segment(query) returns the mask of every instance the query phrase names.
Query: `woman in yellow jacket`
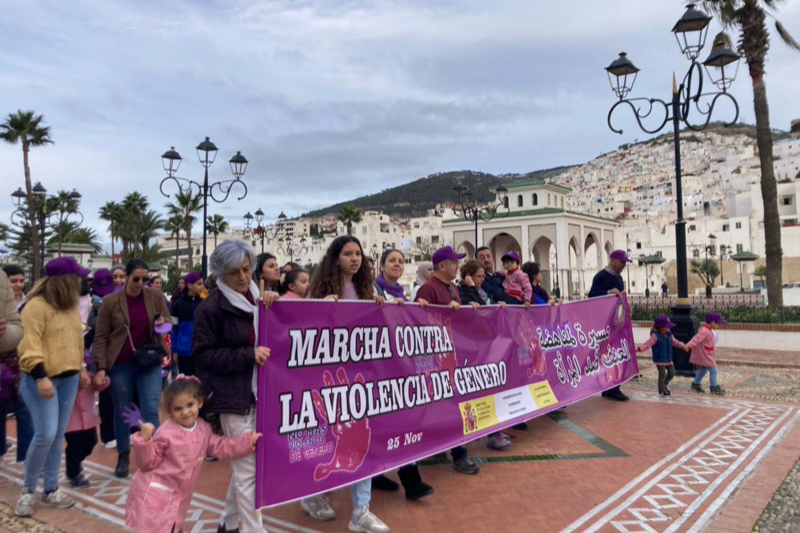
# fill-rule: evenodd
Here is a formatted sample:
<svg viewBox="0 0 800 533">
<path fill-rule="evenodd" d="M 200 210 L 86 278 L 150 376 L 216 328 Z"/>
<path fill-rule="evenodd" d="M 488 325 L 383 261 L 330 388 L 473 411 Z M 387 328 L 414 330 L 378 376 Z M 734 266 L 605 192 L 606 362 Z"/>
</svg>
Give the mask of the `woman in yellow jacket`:
<svg viewBox="0 0 800 533">
<path fill-rule="evenodd" d="M 25 480 L 15 511 L 18 516 L 29 516 L 33 514 L 34 495 L 40 474 L 44 476 L 44 490 L 41 505 L 62 508 L 73 506 L 75 501 L 58 487 L 58 475 L 61 461 L 64 433 L 75 401 L 79 380 L 88 383 L 90 378 L 83 366 L 84 340 L 82 323 L 78 305 L 82 277 L 87 276 L 90 270 L 81 268 L 73 257 L 61 257 L 49 261 L 45 268 L 45 277 L 39 280 L 29 294 L 27 303 L 22 313 L 23 337 L 18 349 L 20 367 L 23 372 L 20 391 L 34 421 L 34 436 L 25 459 Z"/>
</svg>

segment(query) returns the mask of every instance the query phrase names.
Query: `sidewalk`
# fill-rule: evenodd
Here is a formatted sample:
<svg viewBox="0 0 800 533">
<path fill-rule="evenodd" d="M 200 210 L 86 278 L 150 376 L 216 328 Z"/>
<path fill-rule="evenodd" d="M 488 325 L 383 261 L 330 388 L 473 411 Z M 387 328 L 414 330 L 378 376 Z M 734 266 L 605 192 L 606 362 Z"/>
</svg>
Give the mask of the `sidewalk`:
<svg viewBox="0 0 800 533">
<path fill-rule="evenodd" d="M 407 502 L 400 493 L 374 492 L 371 510 L 388 523 L 394 532 L 472 532 L 645 531 L 717 531 L 749 533 L 800 454 L 800 409 L 785 382 L 800 383 L 800 370 L 735 365 L 721 368 L 720 378 L 730 391 L 729 398 L 689 393 L 689 380 L 677 377 L 670 397 L 657 396 L 654 385 L 655 369 L 641 360 L 642 378 L 623 387 L 633 398 L 624 404 L 594 397 L 547 416 L 532 420 L 528 431 L 508 430 L 514 444 L 503 452 L 487 450 L 485 439 L 469 444 L 470 454 L 482 464 L 477 476 L 460 475 L 447 463 L 426 460 L 420 469 L 423 477 L 437 492 L 418 502 Z M 78 532 L 83 531 L 124 532 L 124 508 L 129 481 L 113 478 L 114 451 L 99 447 L 84 465 L 93 486 L 87 491 L 70 490 L 79 499 L 80 509 L 57 510 L 36 508 L 35 522 L 22 522 L 12 515 L 21 477 L 21 466 L 11 463 L 13 449 L 0 467 L 0 531 Z M 215 532 L 229 478 L 229 465 L 224 461 L 205 465 L 184 531 Z M 264 524 L 267 531 L 345 531 L 351 508 L 349 489 L 341 489 L 330 495 L 339 517 L 330 522 L 316 522 L 302 512 L 296 502 L 264 511 Z M 758 401 L 765 397 L 776 397 L 779 401 Z M 9 433 L 12 438 L 14 422 L 9 422 Z"/>
</svg>

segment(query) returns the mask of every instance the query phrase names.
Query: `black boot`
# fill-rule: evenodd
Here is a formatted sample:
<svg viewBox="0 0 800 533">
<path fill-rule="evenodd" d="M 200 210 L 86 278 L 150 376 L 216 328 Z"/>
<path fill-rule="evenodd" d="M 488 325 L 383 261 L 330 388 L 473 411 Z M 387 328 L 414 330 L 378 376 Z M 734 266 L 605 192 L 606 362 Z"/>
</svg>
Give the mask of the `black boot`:
<svg viewBox="0 0 800 533">
<path fill-rule="evenodd" d="M 376 490 L 389 491 L 396 491 L 399 489 L 399 485 L 394 481 L 388 478 L 384 474 L 380 474 L 373 477 L 371 481 L 372 488 Z"/>
<path fill-rule="evenodd" d="M 129 458 L 130 452 L 120 452 L 118 455 L 118 462 L 114 473 L 117 478 L 126 478 L 129 473 Z"/>
<path fill-rule="evenodd" d="M 398 469 L 398 475 L 405 490 L 405 495 L 408 500 L 417 500 L 434 492 L 434 488 L 423 482 L 418 468 L 416 464 L 409 464 Z"/>
</svg>

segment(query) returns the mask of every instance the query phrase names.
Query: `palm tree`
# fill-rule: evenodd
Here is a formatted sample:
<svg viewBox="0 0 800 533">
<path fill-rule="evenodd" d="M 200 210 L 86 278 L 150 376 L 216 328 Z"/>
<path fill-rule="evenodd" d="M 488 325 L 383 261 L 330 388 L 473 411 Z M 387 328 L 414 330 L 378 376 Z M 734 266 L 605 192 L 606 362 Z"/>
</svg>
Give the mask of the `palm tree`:
<svg viewBox="0 0 800 533">
<path fill-rule="evenodd" d="M 47 198 L 46 203 L 46 212 L 50 215 L 55 215 L 56 219 L 53 225 L 53 237 L 51 237 L 50 242 L 57 242 L 58 255 L 60 258 L 62 250 L 62 245 L 68 235 L 78 228 L 78 224 L 67 220 L 69 216 L 78 212 L 79 203 L 78 199 L 72 197 L 70 192 L 61 190 L 54 195 Z"/>
<path fill-rule="evenodd" d="M 165 223 L 163 229 L 169 232 L 171 236 L 175 238 L 175 268 L 179 270 L 180 242 L 180 233 L 183 228 L 183 218 L 179 215 L 173 215 L 168 218 Z"/>
<path fill-rule="evenodd" d="M 361 221 L 362 219 L 362 212 L 352 205 L 347 205 L 341 209 L 337 216 L 337 220 L 346 225 L 348 235 L 352 235 L 352 225 Z"/>
<path fill-rule="evenodd" d="M 31 182 L 31 173 L 29 163 L 29 152 L 32 147 L 43 146 L 54 143 L 50 137 L 50 127 L 42 125 L 44 115 L 37 115 L 32 111 L 25 111 L 19 110 L 15 113 L 10 114 L 0 126 L 0 138 L 10 144 L 16 144 L 20 142 L 22 146 L 28 217 L 29 221 L 36 221 L 35 205 Z M 35 281 L 41 274 L 42 270 L 42 258 L 38 246 L 33 246 L 33 276 Z M 38 227 L 36 223 L 30 224 L 31 238 L 32 243 L 39 242 Z"/>
<path fill-rule="evenodd" d="M 217 236 L 221 233 L 227 232 L 229 225 L 222 215 L 216 214 L 215 215 L 208 217 L 208 229 L 214 236 L 214 247 L 217 248 Z"/>
<path fill-rule="evenodd" d="M 148 211 L 149 202 L 144 196 L 137 192 L 133 192 L 126 195 L 121 204 L 121 211 L 123 214 L 117 230 L 117 234 L 122 242 L 123 256 L 128 259 L 140 256 L 142 238 L 141 237 L 143 229 L 143 220 Z"/>
<path fill-rule="evenodd" d="M 782 289 L 782 265 L 781 226 L 777 198 L 777 185 L 774 173 L 773 158 L 773 142 L 764 74 L 766 57 L 770 44 L 766 21 L 767 13 L 776 9 L 781 0 L 705 0 L 704 5 L 710 10 L 718 15 L 724 25 L 736 27 L 740 30 L 738 49 L 747 62 L 753 88 L 756 125 L 756 136 L 761 168 L 761 189 L 764 207 L 765 252 L 767 265 L 767 294 L 770 306 L 779 307 L 783 306 Z M 796 50 L 800 50 L 800 46 L 785 29 L 777 19 L 774 26 L 783 41 Z"/>
<path fill-rule="evenodd" d="M 115 241 L 118 237 L 119 226 L 122 218 L 122 208 L 120 204 L 116 202 L 110 201 L 101 207 L 99 213 L 99 218 L 109 223 L 108 228 L 111 239 L 111 250 L 112 262 L 115 255 L 115 249 L 114 247 Z"/>
<path fill-rule="evenodd" d="M 77 227 L 67 234 L 64 240 L 71 243 L 91 245 L 95 253 L 99 253 L 102 251 L 103 247 L 99 240 L 97 233 L 94 229 L 85 227 Z"/>
<path fill-rule="evenodd" d="M 186 234 L 186 238 L 188 245 L 188 256 L 190 268 L 194 266 L 193 259 L 193 248 L 191 240 L 192 232 L 192 226 L 196 218 L 193 214 L 202 208 L 202 198 L 199 193 L 195 194 L 190 190 L 178 192 L 175 196 L 175 202 L 166 204 L 169 216 L 180 215 L 183 219 L 183 229 Z"/>
</svg>

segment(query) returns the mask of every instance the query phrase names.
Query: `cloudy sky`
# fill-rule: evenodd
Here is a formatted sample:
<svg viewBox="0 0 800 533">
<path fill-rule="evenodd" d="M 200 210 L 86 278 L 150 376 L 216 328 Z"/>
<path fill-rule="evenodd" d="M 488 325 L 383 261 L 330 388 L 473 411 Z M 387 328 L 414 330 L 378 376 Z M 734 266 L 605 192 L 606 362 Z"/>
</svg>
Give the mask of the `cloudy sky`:
<svg viewBox="0 0 800 533">
<path fill-rule="evenodd" d="M 471 169 L 495 173 L 521 172 L 587 161 L 626 142 L 647 137 L 624 112 L 614 122 L 626 130 L 621 136 L 607 130 L 606 115 L 613 100 L 604 69 L 623 49 L 641 70 L 634 95 L 669 98 L 673 70 L 683 74 L 688 67 L 670 30 L 685 8 L 678 0 L 574 0 L 570 2 L 518 0 L 208 0 L 108 1 L 5 0 L 0 21 L 1 115 L 28 108 L 44 115 L 56 144 L 32 151 L 32 175 L 50 190 L 77 188 L 84 196 L 83 210 L 90 225 L 104 230 L 96 215 L 98 206 L 138 189 L 160 208 L 166 202 L 157 189 L 163 174 L 160 155 L 173 144 L 184 158 L 180 174 L 199 181 L 203 177 L 194 148 L 208 134 L 220 149 L 211 179 L 229 178 L 228 160 L 238 149 L 251 161 L 245 177 L 251 192 L 243 201 L 210 206 L 210 213 L 220 213 L 239 225 L 244 212 L 262 207 L 271 220 L 283 209 L 289 216 L 446 170 Z M 800 54 L 773 39 L 767 78 L 772 127 L 788 129 L 791 118 L 800 118 Z M 10 220 L 11 192 L 24 184 L 20 146 L 1 145 L 0 150 L 0 220 Z M 742 120 L 754 123 L 750 80 L 744 63 L 732 92 L 740 103 Z M 800 0 L 790 0 L 780 7 L 779 19 L 800 39 Z M 714 21 L 709 38 L 721 28 Z"/>
</svg>

